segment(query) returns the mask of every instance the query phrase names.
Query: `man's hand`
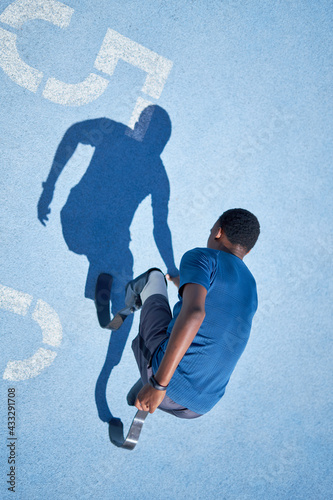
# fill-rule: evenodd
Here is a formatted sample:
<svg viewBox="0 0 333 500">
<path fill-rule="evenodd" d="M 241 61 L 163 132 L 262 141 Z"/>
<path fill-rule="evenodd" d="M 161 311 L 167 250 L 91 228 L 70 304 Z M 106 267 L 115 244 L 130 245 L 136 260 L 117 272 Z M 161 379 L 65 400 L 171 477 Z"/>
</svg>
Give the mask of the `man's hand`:
<svg viewBox="0 0 333 500">
<path fill-rule="evenodd" d="M 170 274 L 167 274 L 165 275 L 168 281 L 172 281 L 179 290 L 180 281 L 180 277 L 179 274 L 175 276 L 170 276 Z"/>
<path fill-rule="evenodd" d="M 162 401 L 167 391 L 161 391 L 153 388 L 150 384 L 146 384 L 140 391 L 135 402 L 135 407 L 139 410 L 148 411 L 151 413 L 153 413 Z"/>
</svg>

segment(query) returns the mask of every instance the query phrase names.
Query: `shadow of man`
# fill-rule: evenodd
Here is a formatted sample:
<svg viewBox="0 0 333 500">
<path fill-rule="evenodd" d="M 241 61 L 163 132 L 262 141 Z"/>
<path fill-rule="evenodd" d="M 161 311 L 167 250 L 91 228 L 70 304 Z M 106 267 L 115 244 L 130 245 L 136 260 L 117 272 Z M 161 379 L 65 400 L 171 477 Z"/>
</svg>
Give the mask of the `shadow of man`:
<svg viewBox="0 0 333 500">
<path fill-rule="evenodd" d="M 130 226 L 138 206 L 147 196 L 151 195 L 154 228 L 153 234 L 156 245 L 170 275 L 175 277 L 178 273 L 174 260 L 170 230 L 167 222 L 170 188 L 168 178 L 160 156 L 171 134 L 171 121 L 166 111 L 155 104 L 144 109 L 135 126 L 134 131 L 122 124 L 106 118 L 93 119 L 74 124 L 66 132 L 58 147 L 47 179 L 38 203 L 38 218 L 42 224 L 46 225 L 57 179 L 79 143 L 91 145 L 95 150 L 89 166 L 77 185 L 72 188 L 65 204 L 61 211 L 61 219 L 63 235 L 69 250 L 87 257 L 89 266 L 85 289 L 85 297 L 93 300 L 97 277 L 102 272 L 110 274 L 114 277 L 111 293 L 112 311 L 113 315 L 124 307 L 124 288 L 127 282 L 133 279 L 133 257 L 129 248 L 130 240 Z M 131 315 L 118 331 L 111 333 L 106 359 L 96 384 L 95 396 L 99 417 L 108 423 L 113 417 L 106 402 L 106 386 L 112 370 L 120 361 L 133 320 Z"/>
</svg>

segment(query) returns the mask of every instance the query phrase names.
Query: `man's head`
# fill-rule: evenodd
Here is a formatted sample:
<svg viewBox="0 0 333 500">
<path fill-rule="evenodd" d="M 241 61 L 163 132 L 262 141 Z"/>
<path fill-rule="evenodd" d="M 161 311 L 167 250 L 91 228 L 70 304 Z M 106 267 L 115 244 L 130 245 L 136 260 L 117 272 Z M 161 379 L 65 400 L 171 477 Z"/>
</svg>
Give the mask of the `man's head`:
<svg viewBox="0 0 333 500">
<path fill-rule="evenodd" d="M 212 228 L 207 244 L 208 248 L 211 248 L 226 251 L 232 253 L 242 259 L 250 251 L 257 241 L 260 231 L 260 226 L 257 218 L 250 212 L 244 209 L 237 208 L 228 210 L 221 215 Z"/>
</svg>

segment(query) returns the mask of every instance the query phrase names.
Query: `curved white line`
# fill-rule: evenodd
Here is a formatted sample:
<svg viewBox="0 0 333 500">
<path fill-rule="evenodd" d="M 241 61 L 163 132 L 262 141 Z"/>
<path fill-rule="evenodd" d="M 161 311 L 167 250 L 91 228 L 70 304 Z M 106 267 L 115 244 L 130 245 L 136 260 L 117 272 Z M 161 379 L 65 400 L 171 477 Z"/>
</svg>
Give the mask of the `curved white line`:
<svg viewBox="0 0 333 500">
<path fill-rule="evenodd" d="M 62 328 L 60 320 L 58 315 L 55 311 L 50 305 L 43 301 L 39 299 L 32 315 L 32 319 L 37 322 L 40 327 L 42 331 L 43 338 L 43 342 L 52 346 L 56 347 L 60 345 L 62 340 Z"/>
<path fill-rule="evenodd" d="M 84 81 L 74 84 L 70 84 L 51 78 L 47 80 L 45 88 L 43 92 L 44 97 L 55 103 L 70 106 L 80 106 L 91 102 L 95 100 L 103 94 L 109 83 L 109 81 L 92 72 Z"/>
<path fill-rule="evenodd" d="M 22 360 L 14 360 L 8 362 L 2 378 L 15 381 L 28 379 L 39 375 L 41 371 L 50 365 L 58 353 L 44 348 L 39 348 L 32 357 Z M 45 302 L 39 299 L 32 314 L 32 318 L 40 327 L 42 331 L 43 343 L 56 347 L 60 345 L 62 340 L 62 327 L 59 317 L 53 308 Z M 0 309 L 4 309 L 25 316 L 31 304 L 33 297 L 30 295 L 0 284 Z"/>
<path fill-rule="evenodd" d="M 56 0 L 16 0 L 7 7 L 0 16 L 0 21 L 9 25 L 15 28 L 19 28 L 26 22 L 30 20 L 39 19 L 49 22 L 62 28 L 65 28 L 69 25 L 74 9 Z"/>
<path fill-rule="evenodd" d="M 16 83 L 32 92 L 36 92 L 43 77 L 43 73 L 36 69 L 28 65 L 21 59 L 17 50 L 16 43 L 17 36 L 7 31 L 0 28 L 0 66 L 11 79 Z"/>
<path fill-rule="evenodd" d="M 20 315 L 25 316 L 32 301 L 33 297 L 30 295 L 0 284 L 0 308 Z"/>
<path fill-rule="evenodd" d="M 34 377 L 38 375 L 47 367 L 51 365 L 57 355 L 57 353 L 53 351 L 42 348 L 39 348 L 34 354 L 33 356 L 24 360 L 9 361 L 3 375 L 3 379 L 14 381 L 25 380 Z"/>
</svg>

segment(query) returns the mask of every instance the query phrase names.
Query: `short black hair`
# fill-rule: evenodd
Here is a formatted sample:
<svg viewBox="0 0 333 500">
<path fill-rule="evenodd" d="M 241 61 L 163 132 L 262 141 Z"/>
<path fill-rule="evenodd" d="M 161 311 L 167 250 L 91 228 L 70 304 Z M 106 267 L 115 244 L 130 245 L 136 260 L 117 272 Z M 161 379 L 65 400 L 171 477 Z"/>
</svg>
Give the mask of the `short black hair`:
<svg viewBox="0 0 333 500">
<path fill-rule="evenodd" d="M 233 244 L 237 244 L 243 247 L 248 251 L 255 245 L 260 233 L 260 225 L 257 217 L 247 210 L 239 208 L 235 208 L 226 211 L 220 216 L 219 221 L 220 226 L 224 231 L 229 241 Z"/>
</svg>

